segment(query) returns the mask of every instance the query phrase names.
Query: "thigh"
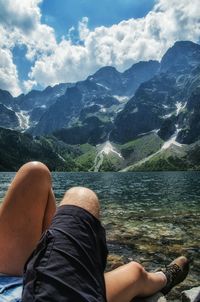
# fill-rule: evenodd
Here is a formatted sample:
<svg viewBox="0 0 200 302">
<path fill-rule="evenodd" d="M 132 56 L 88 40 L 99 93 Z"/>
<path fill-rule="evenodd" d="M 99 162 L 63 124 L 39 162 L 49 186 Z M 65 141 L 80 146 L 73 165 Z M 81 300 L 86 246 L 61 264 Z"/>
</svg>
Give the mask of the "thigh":
<svg viewBox="0 0 200 302">
<path fill-rule="evenodd" d="M 0 209 L 0 272 L 10 275 L 21 275 L 23 272 L 23 268 L 26 261 L 32 252 L 40 238 L 44 227 L 51 218 L 55 212 L 55 201 L 53 193 L 51 189 L 51 182 L 50 173 L 46 166 L 41 163 L 28 163 L 21 168 L 16 175 L 10 186 Z"/>
<path fill-rule="evenodd" d="M 106 301 L 105 285 L 104 278 L 104 271 L 106 263 L 107 254 L 107 250 L 105 238 L 105 232 L 98 219 L 85 210 L 79 207 L 71 205 L 65 205 L 58 208 L 58 210 L 49 229 L 43 237 L 35 252 L 27 264 L 24 280 L 24 288 L 22 301 L 33 301 L 37 300 L 44 301 L 55 301 L 64 302 L 71 301 L 82 302 L 86 301 L 97 302 L 102 302 Z"/>
</svg>

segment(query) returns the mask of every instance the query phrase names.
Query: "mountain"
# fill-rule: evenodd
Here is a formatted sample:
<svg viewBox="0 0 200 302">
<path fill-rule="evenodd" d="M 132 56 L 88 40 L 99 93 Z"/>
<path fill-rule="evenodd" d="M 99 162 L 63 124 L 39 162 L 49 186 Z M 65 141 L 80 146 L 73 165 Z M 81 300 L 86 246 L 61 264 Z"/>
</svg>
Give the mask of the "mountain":
<svg viewBox="0 0 200 302">
<path fill-rule="evenodd" d="M 113 130 L 110 137 L 113 141 L 124 143 L 137 137 L 138 135 L 152 131 L 157 131 L 161 138 L 166 140 L 175 133 L 177 133 L 177 141 L 184 143 L 191 143 L 200 138 L 199 135 L 200 126 L 198 122 L 200 117 L 199 106 L 200 68 L 200 45 L 187 41 L 185 42 L 176 42 L 174 46 L 168 50 L 161 61 L 160 72 L 148 81 L 140 85 L 133 98 L 131 98 L 120 113 L 116 117 Z"/>
<path fill-rule="evenodd" d="M 189 41 L 178 41 L 170 48 L 167 51 L 163 57 L 161 61 L 161 66 L 160 71 L 163 73 L 170 72 L 175 73 L 179 72 L 183 73 L 194 68 L 199 65 L 200 61 L 200 55 L 199 48 L 200 48 L 199 44 L 194 43 Z"/>
<path fill-rule="evenodd" d="M 0 127 L 13 128 L 18 128 L 19 126 L 19 122 L 16 113 L 11 109 L 10 109 L 6 106 L 0 103 Z"/>
<path fill-rule="evenodd" d="M 44 107 L 46 108 L 51 106 L 52 104 L 56 102 L 57 98 L 61 96 L 65 93 L 67 88 L 68 88 L 74 85 L 70 83 L 62 83 L 60 84 L 53 86 L 55 87 L 48 86 L 45 90 L 41 91 L 33 90 L 31 91 L 26 95 L 23 94 L 16 98 L 16 102 L 21 110 L 31 111 L 33 108 Z"/>
<path fill-rule="evenodd" d="M 39 122 L 31 132 L 35 135 L 39 135 L 43 134 L 52 133 L 55 129 L 59 129 L 66 125 L 66 127 L 71 120 L 72 116 L 76 116 L 79 112 L 81 105 L 81 94 L 78 88 L 76 87 L 72 87 L 67 90 L 67 94 L 64 95 L 58 99 L 56 103 L 51 106 L 50 107 L 42 116 Z"/>
<path fill-rule="evenodd" d="M 3 90 L 0 89 L 0 103 L 6 106 L 11 106 L 13 102 L 13 98 L 11 94 L 7 91 Z"/>
<path fill-rule="evenodd" d="M 104 67 L 99 70 L 93 75 L 88 77 L 88 81 L 89 80 L 95 83 L 104 87 L 109 91 L 110 91 L 112 95 L 125 96 L 129 96 L 129 97 L 133 96 L 136 90 L 142 82 L 149 80 L 158 71 L 160 66 L 159 62 L 151 60 L 152 61 L 144 62 L 142 61 L 133 65 L 133 66 L 122 73 L 118 72 L 115 68 L 110 66 Z"/>
<path fill-rule="evenodd" d="M 123 73 L 118 72 L 114 67 L 107 66 L 100 69 L 93 75 L 89 76 L 86 80 L 75 83 L 58 84 L 53 87 L 48 87 L 42 91 L 31 90 L 27 95 L 23 94 L 15 98 L 7 91 L 0 90 L 0 103 L 7 107 L 9 110 L 13 110 L 16 114 L 18 121 L 17 127 L 22 131 L 27 131 L 35 135 L 41 135 L 51 133 L 60 129 L 80 125 L 83 121 L 83 113 L 85 109 L 94 105 L 99 105 L 92 109 L 96 108 L 95 115 L 104 120 L 107 119 L 110 123 L 115 117 L 117 112 L 121 110 L 130 97 L 134 94 L 139 85 L 153 76 L 159 70 L 159 63 L 156 61 L 150 61 L 148 62 L 140 62 L 134 65 Z M 2 119 L 1 124 L 2 127 L 8 127 L 8 123 Z M 9 119 L 9 111 L 8 116 L 5 120 Z M 3 116 L 6 116 L 5 111 Z"/>
<path fill-rule="evenodd" d="M 132 164 L 125 168 L 123 171 L 161 171 L 165 170 L 166 171 L 174 171 L 179 170 L 177 171 L 190 170 L 200 170 L 200 141 L 198 141 L 193 144 L 189 145 L 180 145 L 178 146 L 175 144 L 170 145 L 167 149 L 161 149 L 148 157 L 141 160 L 134 164 Z"/>
<path fill-rule="evenodd" d="M 53 87 L 48 87 L 43 91 L 33 91 L 28 94 L 14 98 L 7 92 L 0 89 L 0 127 L 20 130 L 14 134 L 16 146 L 20 149 L 19 141 L 23 142 L 22 158 L 30 160 L 36 158 L 44 161 L 46 156 L 51 153 L 55 163 L 50 163 L 51 169 L 61 170 L 96 171 L 175 170 L 200 169 L 200 163 L 199 153 L 200 147 L 200 45 L 187 41 L 181 41 L 175 43 L 164 55 L 160 63 L 153 61 L 137 63 L 124 72 L 118 72 L 114 67 L 108 66 L 102 68 L 85 80 L 71 84 L 60 84 Z M 6 142 L 1 149 L 9 150 L 3 158 L 11 153 L 11 161 L 14 168 L 14 157 L 17 164 L 22 162 L 21 157 L 14 153 L 14 149 L 9 149 L 9 140 L 6 140 L 6 136 L 10 137 L 10 131 L 6 129 L 2 140 Z M 37 150 L 40 145 L 41 153 L 31 153 L 32 149 Z M 6 167 L 5 162 L 1 167 Z M 31 150 L 27 145 L 31 145 Z"/>
<path fill-rule="evenodd" d="M 66 131 L 66 141 L 68 134 L 71 138 L 78 130 L 77 135 L 79 135 L 79 132 L 90 131 L 87 127 L 91 128 L 91 123 L 87 121 L 88 115 L 83 121 L 83 113 L 88 109 L 93 111 L 93 115 L 98 118 L 103 127 L 105 125 L 104 131 L 108 137 L 110 129 L 110 124 L 114 119 L 118 111 L 122 110 L 125 104 L 134 93 L 136 89 L 142 82 L 147 80 L 153 76 L 158 70 L 160 64 L 156 61 L 151 61 L 147 62 L 141 62 L 132 66 L 132 67 L 123 73 L 118 72 L 114 67 L 107 66 L 100 69 L 94 75 L 90 76 L 84 81 L 78 82 L 72 87 L 67 89 L 65 94 L 59 98 L 49 109 L 47 109 L 36 126 L 30 131 L 35 135 L 41 135 L 51 133 L 63 128 L 74 128 Z M 73 143 L 70 137 L 69 142 Z"/>
<path fill-rule="evenodd" d="M 22 133 L 12 130 L 0 128 L 0 171 L 14 171 L 19 170 L 20 166 L 29 161 L 34 160 L 39 160 L 43 162 L 48 166 L 50 170 L 65 171 L 78 170 L 78 167 L 73 158 L 70 154 L 75 154 L 78 152 L 60 142 L 54 138 L 37 138 L 33 139 L 31 135 Z M 81 154 L 80 152 L 77 154 Z"/>
</svg>

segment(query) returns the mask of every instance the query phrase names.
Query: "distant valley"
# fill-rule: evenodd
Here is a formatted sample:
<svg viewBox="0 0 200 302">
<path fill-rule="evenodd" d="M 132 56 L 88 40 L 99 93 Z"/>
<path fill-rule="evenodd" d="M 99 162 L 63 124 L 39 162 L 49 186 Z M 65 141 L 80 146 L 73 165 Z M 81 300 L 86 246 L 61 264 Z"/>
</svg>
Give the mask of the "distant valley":
<svg viewBox="0 0 200 302">
<path fill-rule="evenodd" d="M 52 87 L 48 87 L 42 91 L 33 90 L 26 95 L 21 95 L 14 98 L 8 91 L 0 90 L 0 171 L 15 171 L 25 162 L 31 160 L 40 160 L 46 163 L 52 171 L 147 171 L 180 170 L 199 170 L 200 166 L 200 45 L 187 41 L 178 41 L 165 54 L 161 61 L 138 62 L 122 73 L 111 66 L 103 67 L 85 80 L 75 83 L 62 83 Z"/>
</svg>

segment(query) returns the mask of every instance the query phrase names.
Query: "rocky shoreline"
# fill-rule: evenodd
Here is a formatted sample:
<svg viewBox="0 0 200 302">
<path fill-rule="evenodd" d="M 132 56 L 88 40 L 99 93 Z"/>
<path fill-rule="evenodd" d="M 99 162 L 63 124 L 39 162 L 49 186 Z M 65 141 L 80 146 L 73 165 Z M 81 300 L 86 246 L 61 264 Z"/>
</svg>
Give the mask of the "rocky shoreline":
<svg viewBox="0 0 200 302">
<path fill-rule="evenodd" d="M 200 286 L 198 287 L 196 287 L 189 290 L 183 291 L 181 294 L 181 300 L 178 301 L 183 302 L 199 302 L 200 300 Z M 169 300 L 164 296 L 160 293 L 157 293 L 151 297 L 142 299 L 138 299 L 138 298 L 132 300 L 132 302 L 169 302 Z"/>
<path fill-rule="evenodd" d="M 199 217 L 197 213 L 186 213 L 182 208 L 180 212 L 172 213 L 165 213 L 161 216 L 159 212 L 152 216 L 151 213 L 143 212 L 121 211 L 121 216 L 116 206 L 112 213 L 108 212 L 109 218 L 109 222 L 105 219 L 104 221 L 107 233 L 107 240 L 109 252 L 108 263 L 107 269 L 110 270 L 130 261 L 136 261 L 140 263 L 149 271 L 153 271 L 159 267 L 164 267 L 170 263 L 175 258 L 181 255 L 187 256 L 190 261 L 190 271 L 186 280 L 172 290 L 169 294 L 166 300 L 155 300 L 151 300 L 158 302 L 166 301 L 173 302 L 196 302 L 200 300 L 191 299 L 181 294 L 186 292 L 192 288 L 197 288 L 200 286 L 199 277 L 200 268 L 198 239 L 191 235 L 195 234 L 198 223 Z"/>
</svg>

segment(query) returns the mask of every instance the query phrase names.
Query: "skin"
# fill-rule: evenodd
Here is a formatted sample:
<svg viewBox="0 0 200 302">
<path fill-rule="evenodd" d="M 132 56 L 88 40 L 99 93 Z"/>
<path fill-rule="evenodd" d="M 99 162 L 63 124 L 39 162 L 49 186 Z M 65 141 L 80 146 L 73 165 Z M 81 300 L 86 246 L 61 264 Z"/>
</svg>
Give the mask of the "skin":
<svg viewBox="0 0 200 302">
<path fill-rule="evenodd" d="M 0 210 L 0 272 L 9 275 L 22 276 L 24 265 L 36 246 L 43 232 L 48 228 L 55 213 L 56 207 L 55 199 L 51 183 L 51 176 L 50 172 L 46 166 L 39 162 L 31 162 L 22 166 L 16 175 L 7 192 Z M 148 273 L 138 262 L 131 262 L 105 274 L 106 293 L 108 302 L 128 302 L 137 296 L 148 296 L 154 294 L 165 286 L 166 282 L 166 278 L 164 274 L 160 273 Z M 82 187 L 75 187 L 70 189 L 66 192 L 60 205 L 70 204 L 78 206 L 83 208 L 99 219 L 100 211 L 100 207 L 98 197 L 92 190 Z"/>
</svg>

